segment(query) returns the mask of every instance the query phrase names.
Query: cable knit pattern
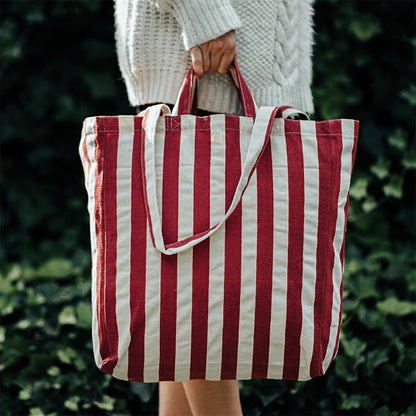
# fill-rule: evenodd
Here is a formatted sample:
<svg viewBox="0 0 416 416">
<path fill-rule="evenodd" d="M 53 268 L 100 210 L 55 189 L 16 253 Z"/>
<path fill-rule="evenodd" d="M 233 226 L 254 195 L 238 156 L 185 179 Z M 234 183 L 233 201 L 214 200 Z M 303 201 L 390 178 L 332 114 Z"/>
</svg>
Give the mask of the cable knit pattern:
<svg viewBox="0 0 416 416">
<path fill-rule="evenodd" d="M 156 102 L 175 103 L 184 77 L 191 64 L 189 49 L 235 29 L 240 69 L 258 105 L 289 105 L 310 113 L 314 112 L 310 87 L 312 76 L 312 52 L 313 38 L 312 19 L 313 15 L 312 0 L 259 0 L 253 1 L 233 0 L 115 0 L 116 44 L 120 68 L 127 87 L 128 96 L 132 106 Z M 198 107 L 208 111 L 235 114 L 241 114 L 242 110 L 237 90 L 227 75 L 207 74 L 200 83 L 198 93 Z"/>
</svg>

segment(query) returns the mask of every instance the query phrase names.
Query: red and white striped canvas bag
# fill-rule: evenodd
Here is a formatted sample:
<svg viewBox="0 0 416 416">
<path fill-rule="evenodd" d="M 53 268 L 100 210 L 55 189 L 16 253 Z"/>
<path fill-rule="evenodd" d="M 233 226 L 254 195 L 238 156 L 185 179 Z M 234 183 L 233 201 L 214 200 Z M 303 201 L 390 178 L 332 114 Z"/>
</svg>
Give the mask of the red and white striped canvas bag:
<svg viewBox="0 0 416 416">
<path fill-rule="evenodd" d="M 91 226 L 92 262 L 93 347 L 96 363 L 101 370 L 119 379 L 141 381 L 205 379 L 209 380 L 262 378 L 304 380 L 324 374 L 337 353 L 342 311 L 342 272 L 349 189 L 358 133 L 358 121 L 342 119 L 319 122 L 281 118 L 290 110 L 262 106 L 257 112 L 249 91 L 237 68 L 237 77 L 245 116 L 217 115 L 198 117 L 190 114 L 194 81 L 192 69 L 187 75 L 176 108 L 179 115 L 172 115 L 165 105 L 152 106 L 144 116 L 89 117 L 85 120 L 80 146 L 80 153 L 85 173 Z"/>
</svg>

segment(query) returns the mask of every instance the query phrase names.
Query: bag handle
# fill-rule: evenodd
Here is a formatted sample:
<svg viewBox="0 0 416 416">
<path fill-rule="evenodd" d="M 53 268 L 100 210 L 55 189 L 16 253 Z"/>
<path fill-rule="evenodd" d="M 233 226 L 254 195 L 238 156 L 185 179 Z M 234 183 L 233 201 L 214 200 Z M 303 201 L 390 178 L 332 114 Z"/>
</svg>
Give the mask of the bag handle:
<svg viewBox="0 0 416 416">
<path fill-rule="evenodd" d="M 151 107 L 145 115 L 143 122 L 145 134 L 142 143 L 142 172 L 144 188 L 144 197 L 150 232 L 153 244 L 157 250 L 164 254 L 170 255 L 182 252 L 192 247 L 210 237 L 217 229 L 221 227 L 237 206 L 245 190 L 261 156 L 269 140 L 276 115 L 281 118 L 283 113 L 279 107 L 261 107 L 257 113 L 248 147 L 247 156 L 242 169 L 242 173 L 238 183 L 231 203 L 227 211 L 220 221 L 214 226 L 200 233 L 188 237 L 180 241 L 166 245 L 163 238 L 161 216 L 158 208 L 156 186 L 155 159 L 155 144 L 157 123 L 163 115 L 166 106 L 159 104 Z"/>
<path fill-rule="evenodd" d="M 197 85 L 193 67 L 191 66 L 185 78 L 178 96 L 178 98 L 172 111 L 172 115 L 177 115 L 192 114 L 193 106 L 196 100 Z M 239 92 L 245 116 L 255 118 L 257 108 L 247 85 L 244 80 L 240 72 L 236 59 L 234 58 L 233 62 L 229 70 L 230 75 Z"/>
</svg>

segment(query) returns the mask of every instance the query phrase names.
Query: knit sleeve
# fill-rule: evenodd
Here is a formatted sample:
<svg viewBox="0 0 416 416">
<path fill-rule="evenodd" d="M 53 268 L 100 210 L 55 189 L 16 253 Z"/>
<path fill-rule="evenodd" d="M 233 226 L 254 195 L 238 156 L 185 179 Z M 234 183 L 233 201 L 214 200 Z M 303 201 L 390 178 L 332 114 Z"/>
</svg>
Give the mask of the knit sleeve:
<svg viewBox="0 0 416 416">
<path fill-rule="evenodd" d="M 194 46 L 199 45 L 216 38 L 234 29 L 241 27 L 241 21 L 231 5 L 230 0 L 154 0 L 154 2 L 161 10 L 172 12 L 182 29 L 182 35 L 185 48 L 188 50 Z"/>
</svg>

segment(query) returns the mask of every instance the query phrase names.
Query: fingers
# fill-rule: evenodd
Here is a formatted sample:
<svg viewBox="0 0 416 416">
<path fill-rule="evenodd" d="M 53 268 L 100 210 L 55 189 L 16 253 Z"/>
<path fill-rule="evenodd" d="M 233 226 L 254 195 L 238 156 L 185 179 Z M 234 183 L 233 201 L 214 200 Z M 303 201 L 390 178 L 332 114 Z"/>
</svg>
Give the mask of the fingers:
<svg viewBox="0 0 416 416">
<path fill-rule="evenodd" d="M 209 72 L 211 67 L 211 53 L 210 42 L 209 42 L 200 46 L 200 48 L 202 52 L 203 66 L 204 74 Z"/>
<path fill-rule="evenodd" d="M 218 71 L 223 54 L 225 53 L 223 41 L 219 38 L 210 42 L 210 52 L 211 54 L 210 65 L 206 70 L 206 72 L 210 73 L 214 73 Z"/>
<path fill-rule="evenodd" d="M 236 40 L 234 30 L 215 39 L 193 48 L 190 49 L 195 74 L 198 79 L 202 79 L 205 74 L 218 72 L 223 74 L 228 72 L 230 66 L 233 60 L 237 55 Z"/>
<path fill-rule="evenodd" d="M 220 62 L 218 66 L 218 70 L 217 71 L 222 74 L 224 74 L 228 73 L 230 67 L 233 61 L 237 56 L 237 51 L 236 49 L 227 53 L 222 55 Z"/>
<path fill-rule="evenodd" d="M 202 79 L 205 73 L 203 63 L 203 57 L 201 48 L 197 46 L 190 49 L 194 71 L 197 78 L 198 79 Z"/>
</svg>

